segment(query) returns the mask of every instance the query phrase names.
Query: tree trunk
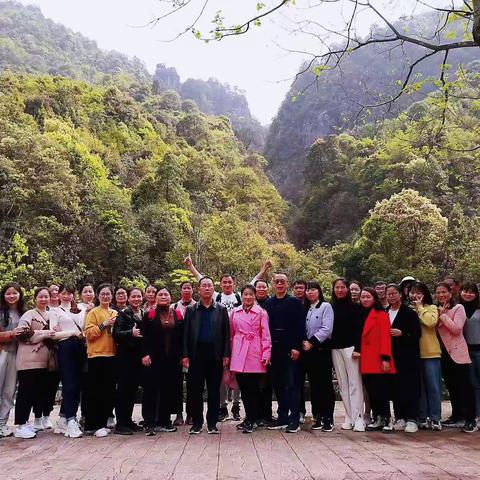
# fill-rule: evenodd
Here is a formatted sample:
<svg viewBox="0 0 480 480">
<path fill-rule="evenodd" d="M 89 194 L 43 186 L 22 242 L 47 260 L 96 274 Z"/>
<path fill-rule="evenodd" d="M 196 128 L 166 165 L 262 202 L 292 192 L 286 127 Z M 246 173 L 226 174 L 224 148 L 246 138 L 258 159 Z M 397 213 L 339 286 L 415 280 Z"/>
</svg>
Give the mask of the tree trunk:
<svg viewBox="0 0 480 480">
<path fill-rule="evenodd" d="M 473 6 L 473 25 L 472 30 L 473 38 L 475 42 L 479 47 L 480 45 L 480 0 L 472 0 Z"/>
</svg>

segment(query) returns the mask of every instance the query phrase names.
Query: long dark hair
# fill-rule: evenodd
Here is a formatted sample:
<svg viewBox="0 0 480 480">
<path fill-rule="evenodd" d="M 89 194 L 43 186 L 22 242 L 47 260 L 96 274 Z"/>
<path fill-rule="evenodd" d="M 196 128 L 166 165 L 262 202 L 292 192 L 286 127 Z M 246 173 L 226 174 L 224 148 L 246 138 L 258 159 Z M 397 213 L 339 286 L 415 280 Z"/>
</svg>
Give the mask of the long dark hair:
<svg viewBox="0 0 480 480">
<path fill-rule="evenodd" d="M 319 305 L 320 305 L 325 302 L 324 296 L 320 284 L 316 281 L 310 281 L 306 282 L 306 290 L 311 289 L 317 289 L 319 292 Z M 312 305 L 306 296 L 306 300 L 307 304 Z"/>
<path fill-rule="evenodd" d="M 62 291 L 66 290 L 68 293 L 72 294 L 72 298 L 71 302 L 70 311 L 73 314 L 77 314 L 81 311 L 78 307 L 75 297 L 76 290 L 74 286 L 67 284 L 63 283 L 59 285 L 59 295 Z"/>
<path fill-rule="evenodd" d="M 433 299 L 428 287 L 425 283 L 420 282 L 416 282 L 411 286 L 410 291 L 411 292 L 412 290 L 420 292 L 423 296 L 423 303 L 426 305 L 433 305 Z"/>
<path fill-rule="evenodd" d="M 23 290 L 19 284 L 15 282 L 11 282 L 4 285 L 0 293 L 0 309 L 3 314 L 3 322 L 5 327 L 7 327 L 9 320 L 9 308 L 8 304 L 5 299 L 6 291 L 10 288 L 14 288 L 19 294 L 19 299 L 16 308 L 20 316 L 25 313 L 24 298 Z"/>
<path fill-rule="evenodd" d="M 352 301 L 350 292 L 349 287 L 350 285 L 346 278 L 342 277 L 338 277 L 333 281 L 332 286 L 332 292 L 331 299 L 332 303 L 336 303 L 341 299 L 338 299 L 335 293 L 335 287 L 336 283 L 340 282 L 344 283 L 347 289 L 347 295 L 345 298 L 350 302 Z"/>
<path fill-rule="evenodd" d="M 384 311 L 384 309 L 380 301 L 377 293 L 374 288 L 369 287 L 366 287 L 362 288 L 362 291 L 365 291 L 372 295 L 374 299 L 374 303 L 372 307 L 374 309 L 378 311 Z M 363 305 L 362 308 L 364 308 Z"/>
</svg>

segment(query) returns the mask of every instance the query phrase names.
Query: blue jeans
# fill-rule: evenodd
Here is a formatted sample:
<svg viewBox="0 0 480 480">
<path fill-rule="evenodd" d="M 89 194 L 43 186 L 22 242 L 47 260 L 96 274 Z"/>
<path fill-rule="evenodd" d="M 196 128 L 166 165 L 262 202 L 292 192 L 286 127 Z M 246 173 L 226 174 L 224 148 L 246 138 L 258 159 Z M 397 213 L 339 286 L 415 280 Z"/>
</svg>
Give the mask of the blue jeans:
<svg viewBox="0 0 480 480">
<path fill-rule="evenodd" d="M 441 417 L 441 363 L 440 358 L 433 358 L 429 359 L 421 359 L 421 390 L 419 406 L 419 420 L 424 421 L 428 418 L 434 421 L 440 421 Z"/>
<path fill-rule="evenodd" d="M 58 360 L 60 377 L 62 384 L 62 394 L 63 398 L 60 412 L 61 416 L 65 416 L 68 420 L 76 417 L 79 404 L 85 366 L 86 360 L 85 348 L 82 341 L 77 338 L 69 338 L 58 343 Z"/>
<path fill-rule="evenodd" d="M 475 404 L 475 408 L 476 416 L 480 416 L 480 351 L 469 350 L 469 352 L 472 363 L 469 366 L 471 383 L 474 394 Z"/>
</svg>

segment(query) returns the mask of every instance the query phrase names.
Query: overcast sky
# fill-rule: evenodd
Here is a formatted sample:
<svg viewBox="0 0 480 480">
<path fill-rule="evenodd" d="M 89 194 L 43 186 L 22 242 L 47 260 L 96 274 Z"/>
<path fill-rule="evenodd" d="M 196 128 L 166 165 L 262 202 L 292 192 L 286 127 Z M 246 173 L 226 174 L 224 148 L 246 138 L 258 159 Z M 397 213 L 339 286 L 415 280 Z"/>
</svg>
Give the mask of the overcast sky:
<svg viewBox="0 0 480 480">
<path fill-rule="evenodd" d="M 23 0 L 23 3 L 34 3 L 40 7 L 44 15 L 96 41 L 101 48 L 112 49 L 141 58 L 152 74 L 158 62 L 175 67 L 183 82 L 187 77 L 206 79 L 212 77 L 238 87 L 245 91 L 252 113 L 264 124 L 268 124 L 276 113 L 302 60 L 307 55 L 288 53 L 286 49 L 319 52 L 321 48 L 314 37 L 293 32 L 293 19 L 311 18 L 334 29 L 344 23 L 351 6 L 347 0 L 325 6 L 305 9 L 317 0 L 297 0 L 296 7 L 287 7 L 282 15 L 277 15 L 265 21 L 261 28 L 254 28 L 245 36 L 225 38 L 220 42 L 204 43 L 196 39 L 189 33 L 172 42 L 165 42 L 186 28 L 199 11 L 205 0 L 192 0 L 188 9 L 166 18 L 153 27 L 139 27 L 168 11 L 164 2 L 157 0 L 79 0 L 75 1 L 57 0 Z M 210 0 L 198 28 L 203 33 L 207 33 L 211 26 L 210 22 L 217 10 L 224 9 L 226 25 L 240 23 L 256 13 L 257 0 Z M 379 7 L 393 19 L 413 13 L 414 0 L 374 0 L 375 5 Z M 378 21 L 370 13 L 359 17 L 356 27 L 359 32 L 365 34 L 373 22 Z M 275 4 L 274 0 L 262 0 L 267 6 Z"/>
</svg>

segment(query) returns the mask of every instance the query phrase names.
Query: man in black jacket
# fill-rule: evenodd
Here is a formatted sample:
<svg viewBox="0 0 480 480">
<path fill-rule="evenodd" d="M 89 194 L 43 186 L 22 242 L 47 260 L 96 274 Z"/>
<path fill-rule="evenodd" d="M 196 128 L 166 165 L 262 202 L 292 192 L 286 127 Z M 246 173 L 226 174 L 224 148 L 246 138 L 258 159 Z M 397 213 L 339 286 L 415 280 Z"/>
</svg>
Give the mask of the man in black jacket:
<svg viewBox="0 0 480 480">
<path fill-rule="evenodd" d="M 267 428 L 272 429 L 281 429 L 286 428 L 287 433 L 293 433 L 299 430 L 301 375 L 301 368 L 299 362 L 302 341 L 305 335 L 305 315 L 303 306 L 299 300 L 287 294 L 288 286 L 288 277 L 283 274 L 275 274 L 273 278 L 273 287 L 276 294 L 266 301 L 264 307 L 269 316 L 269 324 L 272 341 L 271 368 L 272 380 L 278 403 L 278 421 Z"/>
<path fill-rule="evenodd" d="M 220 393 L 220 385 L 222 378 L 223 368 L 228 366 L 230 358 L 230 331 L 229 320 L 226 308 L 213 300 L 214 287 L 213 280 L 209 277 L 203 277 L 198 284 L 198 290 L 200 298 L 197 304 L 187 308 L 184 319 L 183 356 L 182 365 L 189 370 L 188 377 L 188 387 L 191 404 L 193 424 L 190 430 L 191 435 L 201 433 L 203 422 L 203 393 L 205 382 L 207 387 L 207 401 L 208 405 L 207 416 L 208 433 L 214 434 L 218 433 L 217 424 L 219 412 Z"/>
</svg>

